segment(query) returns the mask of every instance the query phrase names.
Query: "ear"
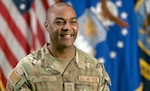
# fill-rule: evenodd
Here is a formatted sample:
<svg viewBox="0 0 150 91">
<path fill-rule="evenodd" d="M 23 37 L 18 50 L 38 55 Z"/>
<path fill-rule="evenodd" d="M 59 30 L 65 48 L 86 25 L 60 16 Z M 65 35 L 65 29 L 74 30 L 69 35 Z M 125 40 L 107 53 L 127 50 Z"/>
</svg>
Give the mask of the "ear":
<svg viewBox="0 0 150 91">
<path fill-rule="evenodd" d="M 49 23 L 48 25 L 47 20 L 44 24 L 46 31 L 49 31 Z"/>
</svg>

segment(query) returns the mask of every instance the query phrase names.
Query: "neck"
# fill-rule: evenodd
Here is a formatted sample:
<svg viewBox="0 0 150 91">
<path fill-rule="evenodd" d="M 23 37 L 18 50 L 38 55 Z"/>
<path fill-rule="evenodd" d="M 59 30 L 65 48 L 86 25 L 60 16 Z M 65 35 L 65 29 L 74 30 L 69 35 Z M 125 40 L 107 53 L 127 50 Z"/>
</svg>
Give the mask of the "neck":
<svg viewBox="0 0 150 91">
<path fill-rule="evenodd" d="M 49 46 L 49 50 L 51 54 L 52 55 L 57 58 L 69 58 L 75 54 L 75 50 L 74 46 L 69 47 L 65 48 L 58 48 L 52 47 L 50 44 Z"/>
</svg>

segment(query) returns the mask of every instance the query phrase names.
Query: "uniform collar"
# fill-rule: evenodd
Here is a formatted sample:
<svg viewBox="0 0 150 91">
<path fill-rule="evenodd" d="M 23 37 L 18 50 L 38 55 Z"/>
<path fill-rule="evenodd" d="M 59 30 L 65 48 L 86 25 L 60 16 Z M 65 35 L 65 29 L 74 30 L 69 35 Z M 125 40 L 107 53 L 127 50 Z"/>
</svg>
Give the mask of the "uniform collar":
<svg viewBox="0 0 150 91">
<path fill-rule="evenodd" d="M 47 43 L 41 48 L 42 56 L 42 60 L 43 58 L 42 62 L 42 66 L 46 67 L 47 68 L 53 68 L 51 69 L 56 70 L 60 72 L 61 73 L 63 73 L 63 70 L 59 64 L 54 57 L 50 54 L 48 49 L 49 43 Z M 81 51 L 82 50 L 80 50 L 76 47 L 75 46 L 76 51 L 75 56 L 72 60 L 71 65 L 70 64 L 66 70 L 67 71 L 73 70 L 78 68 L 82 68 L 85 69 L 85 59 Z"/>
</svg>

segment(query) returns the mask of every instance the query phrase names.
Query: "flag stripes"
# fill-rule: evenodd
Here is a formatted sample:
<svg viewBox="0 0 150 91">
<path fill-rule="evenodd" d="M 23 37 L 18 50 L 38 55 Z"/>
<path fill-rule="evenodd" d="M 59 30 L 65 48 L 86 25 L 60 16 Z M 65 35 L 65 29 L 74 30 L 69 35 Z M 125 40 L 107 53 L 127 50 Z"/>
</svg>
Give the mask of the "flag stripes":
<svg viewBox="0 0 150 91">
<path fill-rule="evenodd" d="M 23 48 L 25 52 L 26 50 L 26 53 L 29 53 L 29 46 L 25 38 L 22 34 L 21 32 L 16 25 L 10 15 L 5 6 L 2 2 L 1 0 L 0 2 L 0 6 L 4 8 L 0 8 L 1 14 L 5 20 L 6 20 L 8 24 L 10 29 L 11 29 L 11 31 L 18 41 Z"/>
<path fill-rule="evenodd" d="M 6 84 L 6 78 L 11 69 L 15 67 L 19 60 L 23 58 L 24 56 L 37 49 L 44 45 L 45 42 L 47 42 L 49 37 L 47 37 L 48 35 L 44 28 L 44 24 L 46 15 L 46 12 L 47 8 L 55 2 L 55 0 L 24 0 L 20 1 L 12 0 L 0 0 L 0 7 L 1 5 L 0 12 L 0 56 L 1 61 L 0 62 L 0 82 L 1 82 L 0 86 L 0 90 L 4 91 Z M 23 5 L 25 5 L 30 5 L 29 8 L 25 8 L 28 7 Z M 25 9 L 22 11 L 20 10 Z"/>
<path fill-rule="evenodd" d="M 5 40 L 1 34 L 0 35 L 0 39 L 1 43 L 0 46 L 8 60 L 8 62 L 12 65 L 10 66 L 15 67 L 18 61 L 17 60 L 9 48 L 5 41 Z"/>
</svg>

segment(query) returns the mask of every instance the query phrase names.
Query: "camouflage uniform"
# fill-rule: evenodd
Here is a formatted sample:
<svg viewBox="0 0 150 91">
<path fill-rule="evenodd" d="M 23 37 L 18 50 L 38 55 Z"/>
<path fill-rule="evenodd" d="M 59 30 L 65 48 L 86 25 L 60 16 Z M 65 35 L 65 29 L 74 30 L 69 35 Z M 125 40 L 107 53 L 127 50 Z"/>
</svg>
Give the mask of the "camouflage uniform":
<svg viewBox="0 0 150 91">
<path fill-rule="evenodd" d="M 48 46 L 50 44 L 45 44 L 41 49 L 30 54 L 21 60 L 17 65 L 10 73 L 8 76 L 8 79 L 6 89 L 8 91 L 109 91 L 108 84 L 110 81 L 109 77 L 104 68 L 102 64 L 100 63 L 94 58 L 83 52 L 77 48 L 75 47 L 76 48 L 76 52 L 74 57 L 63 71 L 59 64 L 57 60 L 49 53 L 47 45 Z"/>
</svg>

